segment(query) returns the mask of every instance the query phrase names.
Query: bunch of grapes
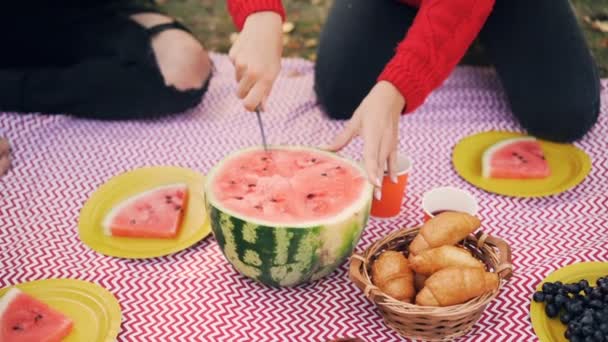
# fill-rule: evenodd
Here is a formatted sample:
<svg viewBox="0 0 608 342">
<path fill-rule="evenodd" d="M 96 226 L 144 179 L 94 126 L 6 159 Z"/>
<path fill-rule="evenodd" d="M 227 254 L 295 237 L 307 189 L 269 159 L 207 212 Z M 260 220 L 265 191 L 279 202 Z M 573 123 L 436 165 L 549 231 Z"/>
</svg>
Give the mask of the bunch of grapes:
<svg viewBox="0 0 608 342">
<path fill-rule="evenodd" d="M 565 337 L 572 342 L 608 342 L 608 275 L 597 280 L 596 287 L 592 287 L 587 280 L 582 280 L 577 283 L 564 284 L 558 281 L 553 283 L 547 282 L 542 285 L 542 291 L 534 292 L 533 301 L 545 303 L 545 312 L 548 317 L 553 318 L 559 317 L 560 321 L 567 326 Z"/>
</svg>

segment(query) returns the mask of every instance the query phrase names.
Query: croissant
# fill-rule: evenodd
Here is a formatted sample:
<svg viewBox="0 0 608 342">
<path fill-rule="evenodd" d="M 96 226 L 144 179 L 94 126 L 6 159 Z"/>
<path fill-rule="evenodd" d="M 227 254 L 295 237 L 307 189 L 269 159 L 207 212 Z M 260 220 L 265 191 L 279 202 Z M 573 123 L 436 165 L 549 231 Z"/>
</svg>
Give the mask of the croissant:
<svg viewBox="0 0 608 342">
<path fill-rule="evenodd" d="M 416 255 L 428 249 L 445 245 L 453 245 L 467 236 L 478 228 L 481 224 L 478 218 L 465 213 L 455 212 L 445 212 L 436 216 L 424 224 L 417 235 L 409 246 L 410 255 L 412 254 Z"/>
<path fill-rule="evenodd" d="M 491 272 L 487 272 L 480 268 L 462 268 L 450 267 L 438 271 L 428 278 L 425 283 L 425 287 L 416 295 L 416 304 L 426 306 L 448 306 L 462 303 L 498 288 L 499 280 L 497 274 Z"/>
<path fill-rule="evenodd" d="M 484 268 L 484 264 L 473 256 L 464 248 L 448 245 L 443 246 L 426 250 L 417 255 L 411 255 L 409 259 L 410 266 L 417 274 L 428 276 L 441 269 L 453 266 L 462 267 Z"/>
<path fill-rule="evenodd" d="M 409 266 L 408 260 L 402 253 L 395 251 L 384 251 L 372 265 L 372 282 L 385 293 L 394 298 L 402 301 L 411 302 L 415 295 L 414 284 L 414 276 Z"/>
</svg>

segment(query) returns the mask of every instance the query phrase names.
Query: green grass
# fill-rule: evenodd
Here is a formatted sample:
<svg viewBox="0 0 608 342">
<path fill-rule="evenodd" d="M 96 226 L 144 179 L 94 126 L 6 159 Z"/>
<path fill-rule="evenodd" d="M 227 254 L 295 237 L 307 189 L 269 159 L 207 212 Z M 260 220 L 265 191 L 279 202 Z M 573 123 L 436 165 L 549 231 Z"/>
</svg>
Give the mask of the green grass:
<svg viewBox="0 0 608 342">
<path fill-rule="evenodd" d="M 157 0 L 161 7 L 170 14 L 186 23 L 196 36 L 202 40 L 206 48 L 213 51 L 227 53 L 231 45 L 230 38 L 235 31 L 234 27 L 226 9 L 225 0 Z M 314 60 L 317 40 L 328 10 L 331 4 L 331 0 L 283 0 L 289 15 L 289 20 L 295 24 L 295 29 L 286 35 L 284 55 L 292 57 L 301 57 Z M 583 22 L 583 17 L 597 13 L 608 13 L 608 1 L 602 0 L 572 0 L 579 21 L 594 55 L 603 77 L 608 77 L 608 34 L 593 30 L 587 23 Z M 470 50 L 463 62 L 467 64 L 487 64 L 480 47 L 475 45 Z"/>
</svg>

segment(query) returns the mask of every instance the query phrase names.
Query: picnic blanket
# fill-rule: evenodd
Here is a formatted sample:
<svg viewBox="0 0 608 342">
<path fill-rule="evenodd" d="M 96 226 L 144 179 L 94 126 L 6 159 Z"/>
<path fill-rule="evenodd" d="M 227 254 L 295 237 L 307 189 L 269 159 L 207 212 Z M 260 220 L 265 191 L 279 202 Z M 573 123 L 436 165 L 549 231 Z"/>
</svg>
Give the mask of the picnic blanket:
<svg viewBox="0 0 608 342">
<path fill-rule="evenodd" d="M 330 276 L 314 283 L 294 288 L 277 289 L 261 286 L 238 274 L 225 259 L 212 236 L 190 248 L 166 257 L 144 260 L 127 260 L 103 256 L 87 248 L 78 238 L 77 222 L 80 209 L 96 188 L 115 175 L 139 167 L 153 165 L 173 165 L 187 167 L 205 173 L 228 152 L 261 143 L 255 115 L 246 112 L 236 98 L 232 67 L 224 55 L 212 55 L 217 69 L 205 98 L 196 108 L 173 116 L 151 121 L 107 122 L 59 116 L 0 113 L 0 128 L 10 140 L 14 150 L 12 171 L 0 179 L 0 287 L 37 279 L 64 277 L 95 281 L 115 294 L 123 308 L 123 321 L 118 339 L 124 341 L 322 341 L 330 338 L 357 336 L 375 342 L 401 340 L 397 334 L 385 326 L 377 310 L 348 279 L 346 263 Z M 515 274 L 496 300 L 490 304 L 472 332 L 463 341 L 536 341 L 529 319 L 529 304 L 533 289 L 548 273 L 560 267 L 581 261 L 608 260 L 608 93 L 604 83 L 602 111 L 599 122 L 588 136 L 576 144 L 590 155 L 593 161 L 591 173 L 580 186 L 558 196 L 536 199 L 508 198 L 483 192 L 463 181 L 451 167 L 452 146 L 462 137 L 489 129 L 522 130 L 512 117 L 494 71 L 486 68 L 459 67 L 416 113 L 401 119 L 399 149 L 410 155 L 414 164 L 406 199 L 400 216 L 390 220 L 371 219 L 357 247 L 359 252 L 372 242 L 399 227 L 414 226 L 421 222 L 420 197 L 423 192 L 435 186 L 451 185 L 467 189 L 478 197 L 484 230 L 507 240 L 512 245 Z M 302 60 L 287 59 L 264 116 L 267 135 L 272 144 L 319 145 L 330 141 L 345 123 L 328 120 L 317 106 L 313 90 L 313 64 Z M 342 153 L 358 159 L 362 145 L 358 139 Z"/>
</svg>

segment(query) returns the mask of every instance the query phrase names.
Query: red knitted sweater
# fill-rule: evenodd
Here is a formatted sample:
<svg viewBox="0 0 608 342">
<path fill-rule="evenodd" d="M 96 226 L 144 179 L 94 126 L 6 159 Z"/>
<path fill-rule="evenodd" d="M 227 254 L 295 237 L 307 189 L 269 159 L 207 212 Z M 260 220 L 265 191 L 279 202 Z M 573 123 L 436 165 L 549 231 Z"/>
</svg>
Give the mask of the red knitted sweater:
<svg viewBox="0 0 608 342">
<path fill-rule="evenodd" d="M 406 100 L 407 105 L 405 112 L 412 112 L 423 103 L 429 93 L 440 85 L 449 75 L 479 32 L 492 9 L 495 0 L 400 0 L 407 5 L 419 7 L 418 13 L 412 25 L 404 38 L 397 47 L 395 56 L 391 59 L 379 76 L 378 81 L 385 80 L 390 82 L 397 87 Z M 265 11 L 273 11 L 278 13 L 285 19 L 285 12 L 280 0 L 228 0 L 228 8 L 238 29 L 242 29 L 247 16 L 254 12 Z"/>
</svg>

